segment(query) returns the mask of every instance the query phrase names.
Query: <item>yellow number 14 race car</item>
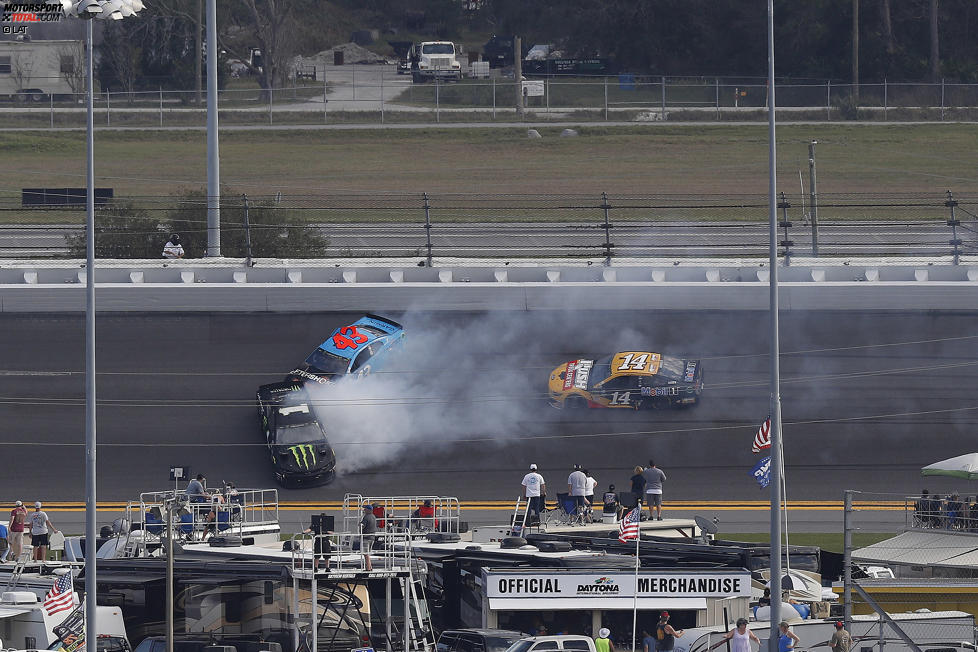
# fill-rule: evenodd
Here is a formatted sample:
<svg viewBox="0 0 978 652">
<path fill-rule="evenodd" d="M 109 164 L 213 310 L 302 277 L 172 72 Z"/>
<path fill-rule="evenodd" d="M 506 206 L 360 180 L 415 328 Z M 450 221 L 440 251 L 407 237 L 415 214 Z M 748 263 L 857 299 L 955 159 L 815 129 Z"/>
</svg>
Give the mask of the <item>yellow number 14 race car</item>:
<svg viewBox="0 0 978 652">
<path fill-rule="evenodd" d="M 616 353 L 596 360 L 584 359 L 573 360 L 559 366 L 551 373 L 549 383 L 550 402 L 554 407 L 660 409 L 698 404 L 702 388 L 702 366 L 699 360 L 687 360 L 644 351 L 629 351 Z"/>
</svg>

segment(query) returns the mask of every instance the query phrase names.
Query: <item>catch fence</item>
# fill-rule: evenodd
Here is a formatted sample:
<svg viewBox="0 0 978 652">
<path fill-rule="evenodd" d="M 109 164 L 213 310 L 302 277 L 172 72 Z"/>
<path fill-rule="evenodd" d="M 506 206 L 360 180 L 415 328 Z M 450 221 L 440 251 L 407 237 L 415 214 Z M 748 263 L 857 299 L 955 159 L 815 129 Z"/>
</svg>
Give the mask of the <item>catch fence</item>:
<svg viewBox="0 0 978 652">
<path fill-rule="evenodd" d="M 270 196 L 222 196 L 221 203 L 222 255 L 229 257 L 328 258 L 332 259 L 407 258 L 426 264 L 471 260 L 580 259 L 609 265 L 646 260 L 767 257 L 769 200 L 762 195 L 461 195 L 418 193 L 382 195 Z M 911 260 L 947 257 L 956 264 L 962 256 L 978 253 L 978 193 L 946 193 L 922 195 L 818 194 L 814 209 L 809 194 L 781 195 L 778 204 L 778 254 L 788 266 L 795 257 L 898 257 Z M 203 256 L 207 240 L 207 201 L 201 196 L 194 198 L 154 197 L 113 198 L 96 209 L 96 255 L 103 258 L 158 258 L 169 233 L 180 233 L 188 257 Z M 0 197 L 0 256 L 9 258 L 76 257 L 84 254 L 83 207 L 25 206 L 18 197 Z"/>
<path fill-rule="evenodd" d="M 557 75 L 527 78 L 523 85 L 493 69 L 491 77 L 414 83 L 409 75 L 398 75 L 394 65 L 321 66 L 281 87 L 261 89 L 252 78 L 235 79 L 217 94 L 221 125 L 230 126 L 475 122 L 524 120 L 637 121 L 678 120 L 763 120 L 768 95 L 766 80 L 754 78 L 687 77 L 627 74 L 597 77 Z M 938 83 L 880 82 L 855 85 L 824 80 L 779 80 L 776 84 L 778 109 L 788 118 L 812 120 L 973 120 L 978 114 L 978 84 L 943 81 Z M 95 125 L 110 127 L 204 127 L 206 123 L 206 93 L 188 90 L 102 88 L 94 94 Z M 80 89 L 73 94 L 46 90 L 65 86 L 60 78 L 34 78 L 28 91 L 0 97 L 0 111 L 5 127 L 60 128 L 85 128 L 85 93 Z M 520 95 L 524 111 L 518 114 L 516 106 Z"/>
</svg>

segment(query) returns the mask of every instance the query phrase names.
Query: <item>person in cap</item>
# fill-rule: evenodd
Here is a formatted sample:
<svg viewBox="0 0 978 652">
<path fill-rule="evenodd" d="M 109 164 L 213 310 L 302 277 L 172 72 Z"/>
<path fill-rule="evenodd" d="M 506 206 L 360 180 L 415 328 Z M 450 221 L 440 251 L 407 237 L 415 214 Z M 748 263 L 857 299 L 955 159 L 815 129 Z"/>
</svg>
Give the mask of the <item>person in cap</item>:
<svg viewBox="0 0 978 652">
<path fill-rule="evenodd" d="M 575 501 L 576 507 L 576 514 L 580 522 L 583 523 L 587 513 L 587 509 L 590 504 L 585 495 L 587 487 L 587 477 L 582 470 L 582 466 L 578 464 L 574 466 L 574 471 L 568 476 L 568 495 Z"/>
<path fill-rule="evenodd" d="M 675 638 L 680 638 L 684 635 L 684 630 L 675 630 L 669 623 L 670 615 L 668 611 L 661 611 L 655 634 L 657 652 L 665 652 L 674 650 Z"/>
<path fill-rule="evenodd" d="M 29 518 L 30 522 L 33 551 L 33 559 L 36 561 L 46 561 L 49 542 L 49 531 L 58 532 L 49 519 L 48 515 L 42 509 L 42 504 L 39 500 L 34 503 L 35 508 L 35 512 L 31 513 Z"/>
<path fill-rule="evenodd" d="M 599 629 L 597 637 L 595 639 L 595 647 L 598 652 L 615 652 L 615 648 L 610 638 L 610 629 L 602 627 L 604 628 Z"/>
<path fill-rule="evenodd" d="M 14 507 L 11 511 L 7 537 L 13 561 L 17 561 L 22 553 L 23 545 L 23 539 L 28 517 L 28 513 L 21 500 L 17 500 Z"/>
<path fill-rule="evenodd" d="M 522 480 L 523 494 L 528 503 L 527 510 L 527 522 L 530 524 L 539 523 L 545 501 L 546 493 L 546 488 L 545 481 L 542 475 L 538 473 L 538 466 L 534 463 L 529 465 L 529 471 Z"/>
<path fill-rule="evenodd" d="M 377 544 L 377 519 L 373 512 L 373 505 L 364 502 L 363 507 L 363 514 L 360 523 L 360 531 L 362 535 L 364 556 L 364 568 L 368 571 L 372 570 L 371 558 L 368 551 Z M 353 549 L 358 551 L 361 547 L 360 541 L 353 541 Z"/>
<path fill-rule="evenodd" d="M 795 649 L 796 645 L 801 641 L 795 633 L 790 630 L 790 627 L 787 621 L 782 621 L 779 625 L 779 652 L 788 652 Z"/>
<path fill-rule="evenodd" d="M 834 652 L 850 652 L 853 642 L 851 635 L 845 630 L 844 625 L 841 621 L 836 621 L 835 626 L 836 630 L 833 634 L 829 642 L 830 649 Z"/>
<path fill-rule="evenodd" d="M 170 259 L 176 259 L 183 258 L 185 254 L 180 238 L 179 234 L 172 234 L 166 243 L 163 250 L 163 258 Z"/>
<path fill-rule="evenodd" d="M 745 618 L 739 618 L 736 623 L 736 627 L 723 636 L 718 642 L 708 648 L 708 650 L 712 650 L 728 641 L 731 641 L 731 652 L 752 652 L 751 641 L 756 642 L 760 648 L 761 642 L 754 633 L 748 629 L 748 620 Z"/>
</svg>

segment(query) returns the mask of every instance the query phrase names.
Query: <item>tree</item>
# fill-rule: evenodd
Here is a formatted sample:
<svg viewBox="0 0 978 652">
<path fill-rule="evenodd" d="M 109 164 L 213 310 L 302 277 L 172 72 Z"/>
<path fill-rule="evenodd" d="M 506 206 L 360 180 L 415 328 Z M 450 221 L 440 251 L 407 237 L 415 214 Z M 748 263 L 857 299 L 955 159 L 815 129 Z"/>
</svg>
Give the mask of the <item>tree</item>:
<svg viewBox="0 0 978 652">
<path fill-rule="evenodd" d="M 260 87 L 267 90 L 282 86 L 289 77 L 296 52 L 295 41 L 297 4 L 309 5 L 288 0 L 246 0 L 230 11 L 229 18 L 239 30 L 254 40 L 261 52 L 261 66 L 255 65 L 248 53 L 249 44 L 241 42 L 240 37 L 237 43 L 226 42 L 227 49 L 246 64 L 257 75 Z M 308 10 L 314 10 L 314 5 L 302 7 Z"/>
<path fill-rule="evenodd" d="M 248 212 L 248 222 L 250 226 L 253 257 L 274 258 L 316 258 L 323 257 L 329 241 L 316 226 L 305 224 L 296 212 L 267 199 L 249 201 Z M 183 193 L 179 198 L 177 207 L 167 212 L 166 223 L 171 231 L 181 234 L 188 258 L 206 252 L 207 234 L 207 201 L 204 191 L 191 190 Z M 245 212 L 244 198 L 225 188 L 222 192 L 221 219 L 221 252 L 223 256 L 244 258 L 247 254 L 246 247 Z"/>
<path fill-rule="evenodd" d="M 145 258 L 160 258 L 169 232 L 165 225 L 161 224 L 145 210 L 136 207 L 131 201 L 117 201 L 105 208 L 97 209 L 95 216 L 95 257 L 114 259 Z M 70 257 L 85 258 L 87 249 L 86 234 L 82 233 L 70 235 L 66 238 Z"/>
<path fill-rule="evenodd" d="M 87 75 L 86 66 L 84 59 L 84 50 L 81 51 L 82 56 L 79 56 L 79 49 L 70 45 L 60 46 L 57 53 L 60 74 L 62 78 L 68 85 L 72 92 L 78 94 L 86 92 L 86 79 Z"/>
</svg>

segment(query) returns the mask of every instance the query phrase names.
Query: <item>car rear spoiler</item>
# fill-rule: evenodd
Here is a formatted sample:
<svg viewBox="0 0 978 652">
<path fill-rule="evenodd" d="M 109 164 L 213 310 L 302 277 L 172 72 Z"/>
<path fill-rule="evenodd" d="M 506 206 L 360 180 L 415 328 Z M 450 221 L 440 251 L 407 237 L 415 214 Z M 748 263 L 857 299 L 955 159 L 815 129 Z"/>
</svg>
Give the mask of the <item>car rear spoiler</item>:
<svg viewBox="0 0 978 652">
<path fill-rule="evenodd" d="M 403 330 L 403 328 L 401 324 L 388 318 L 373 314 L 368 313 L 360 320 L 357 321 L 361 323 L 366 321 L 369 325 L 374 326 L 390 334 Z"/>
<path fill-rule="evenodd" d="M 305 400 L 306 396 L 305 391 L 302 383 L 296 382 L 278 382 L 262 385 L 258 389 L 258 394 L 264 400 L 270 403 L 277 403 L 294 394 L 300 393 Z"/>
</svg>

